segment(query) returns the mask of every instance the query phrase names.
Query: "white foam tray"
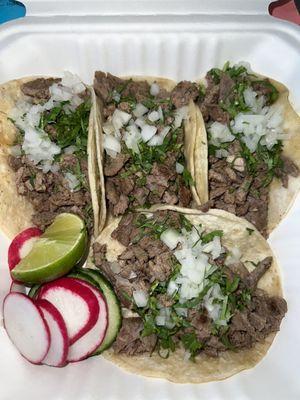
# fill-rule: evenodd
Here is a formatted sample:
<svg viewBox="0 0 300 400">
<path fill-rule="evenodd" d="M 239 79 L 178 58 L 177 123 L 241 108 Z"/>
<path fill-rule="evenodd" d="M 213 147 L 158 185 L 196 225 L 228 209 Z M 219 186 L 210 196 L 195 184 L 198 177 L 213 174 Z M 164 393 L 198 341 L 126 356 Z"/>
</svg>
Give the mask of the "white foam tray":
<svg viewBox="0 0 300 400">
<path fill-rule="evenodd" d="M 102 2 L 96 5 L 93 1 L 85 2 L 90 6 L 94 4 L 94 14 L 107 14 L 103 16 L 81 16 L 92 12 L 89 8 L 82 7 L 84 2 L 63 2 L 59 12 L 66 15 L 72 8 L 76 16 L 52 16 L 55 2 L 31 1 L 27 2 L 28 18 L 0 26 L 0 83 L 18 77 L 37 74 L 60 75 L 63 70 L 70 70 L 77 73 L 87 82 L 92 82 L 94 70 L 100 69 L 123 75 L 136 74 L 161 75 L 177 79 L 192 79 L 201 77 L 210 67 L 223 65 L 226 60 L 236 61 L 245 60 L 250 62 L 254 70 L 283 82 L 291 89 L 291 98 L 296 109 L 300 111 L 299 69 L 300 65 L 300 32 L 296 26 L 274 20 L 265 13 L 267 1 L 254 1 L 212 2 L 204 1 L 201 8 L 198 1 L 174 2 L 173 8 L 170 1 L 165 0 L 150 2 L 120 1 Z M 0 326 L 0 400 L 10 400 L 18 397 L 24 400 L 88 400 L 104 398 L 108 400 L 173 399 L 230 400 L 295 400 L 300 398 L 300 325 L 299 321 L 300 299 L 300 227 L 300 202 L 299 197 L 288 216 L 271 236 L 270 241 L 281 265 L 283 272 L 284 291 L 290 309 L 283 322 L 281 331 L 265 359 L 255 368 L 224 381 L 200 385 L 176 385 L 160 380 L 148 379 L 126 373 L 98 357 L 60 369 L 31 365 L 20 357 L 7 338 L 4 329 Z M 9 287 L 9 276 L 7 270 L 6 256 L 8 240 L 0 234 L 0 303 Z M 234 15 L 234 6 L 239 5 L 243 11 Z M 228 8 L 224 8 L 224 3 L 235 3 Z"/>
</svg>

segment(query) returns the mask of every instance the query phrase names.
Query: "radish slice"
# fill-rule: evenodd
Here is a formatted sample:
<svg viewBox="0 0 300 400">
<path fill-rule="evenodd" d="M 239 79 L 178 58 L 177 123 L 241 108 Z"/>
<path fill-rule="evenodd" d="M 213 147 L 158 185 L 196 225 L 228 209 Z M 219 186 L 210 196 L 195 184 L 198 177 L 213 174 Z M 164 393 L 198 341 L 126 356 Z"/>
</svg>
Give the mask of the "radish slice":
<svg viewBox="0 0 300 400">
<path fill-rule="evenodd" d="M 93 292 L 87 287 L 85 287 L 74 278 L 60 278 L 41 287 L 38 298 L 47 300 L 55 306 L 61 314 L 66 324 L 70 343 L 72 344 L 91 329 L 92 329 L 98 320 L 99 310 L 99 304 L 97 299 Z"/>
<path fill-rule="evenodd" d="M 40 308 L 47 323 L 50 331 L 51 342 L 50 347 L 47 354 L 42 363 L 51 366 L 57 367 L 61 367 L 66 364 L 68 352 L 69 344 L 68 334 L 66 325 L 60 313 L 51 303 L 46 300 L 41 299 L 36 301 L 37 306 Z"/>
<path fill-rule="evenodd" d="M 20 261 L 23 258 L 29 253 L 32 248 L 34 241 L 43 233 L 40 229 L 36 227 L 32 227 L 23 231 L 16 236 L 11 243 L 8 250 L 8 261 L 9 269 L 12 270 Z"/>
<path fill-rule="evenodd" d="M 10 292 L 13 293 L 11 292 L 26 294 L 26 287 L 22 284 L 20 284 L 16 282 L 12 282 L 10 288 Z"/>
<path fill-rule="evenodd" d="M 40 310 L 28 296 L 20 293 L 9 293 L 5 298 L 3 304 L 3 310 L 4 326 L 11 341 L 25 358 L 32 363 L 37 364 L 41 363 L 45 357 L 50 347 L 50 334 L 48 326 Z"/>
<path fill-rule="evenodd" d="M 86 282 L 79 279 L 78 280 L 84 287 L 88 288 L 93 292 L 97 299 L 99 303 L 99 314 L 97 322 L 93 328 L 74 343 L 70 346 L 68 356 L 68 361 L 73 362 L 82 360 L 86 358 L 94 352 L 101 344 L 105 337 L 106 331 L 108 324 L 108 316 L 107 305 L 102 294 L 96 289 L 92 286 Z"/>
</svg>

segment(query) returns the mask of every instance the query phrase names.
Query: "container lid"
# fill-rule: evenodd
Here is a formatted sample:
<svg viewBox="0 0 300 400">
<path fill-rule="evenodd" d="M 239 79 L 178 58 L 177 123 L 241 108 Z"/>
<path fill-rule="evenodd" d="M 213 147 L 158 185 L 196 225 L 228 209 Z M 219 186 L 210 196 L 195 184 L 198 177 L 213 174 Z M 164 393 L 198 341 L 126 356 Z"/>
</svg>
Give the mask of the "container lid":
<svg viewBox="0 0 300 400">
<path fill-rule="evenodd" d="M 224 0 L 149 0 L 89 0 L 85 1 L 81 0 L 64 0 L 60 1 L 52 0 L 28 0 L 23 2 L 26 6 L 28 16 L 73 15 L 161 15 L 165 14 L 172 15 L 187 15 L 204 14 L 211 15 L 230 14 L 253 15 L 257 14 L 262 15 L 268 14 L 268 7 L 271 0 L 232 0 L 230 1 Z"/>
</svg>

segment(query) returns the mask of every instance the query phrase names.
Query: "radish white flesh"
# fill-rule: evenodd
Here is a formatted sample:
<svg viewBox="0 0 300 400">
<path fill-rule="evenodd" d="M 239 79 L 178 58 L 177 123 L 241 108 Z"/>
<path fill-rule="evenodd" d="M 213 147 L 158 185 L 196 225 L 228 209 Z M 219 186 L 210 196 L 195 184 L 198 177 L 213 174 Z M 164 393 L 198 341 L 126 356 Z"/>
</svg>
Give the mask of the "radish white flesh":
<svg viewBox="0 0 300 400">
<path fill-rule="evenodd" d="M 94 327 L 69 347 L 68 361 L 71 362 L 79 361 L 86 358 L 96 350 L 101 344 L 105 336 L 106 331 L 108 324 L 108 315 L 106 302 L 102 294 L 97 289 L 93 287 L 89 284 L 79 279 L 78 281 L 84 286 L 92 290 L 96 297 L 99 303 L 99 313 L 98 320 Z"/>
<path fill-rule="evenodd" d="M 51 303 L 46 300 L 41 299 L 36 301 L 37 306 L 40 308 L 47 323 L 50 331 L 51 342 L 50 347 L 47 354 L 42 363 L 51 366 L 57 367 L 61 367 L 66 364 L 68 352 L 69 344 L 68 334 L 66 325 L 60 313 Z"/>
<path fill-rule="evenodd" d="M 32 363 L 37 364 L 41 363 L 45 357 L 49 349 L 50 343 L 50 334 L 48 326 L 40 310 L 29 297 L 20 293 L 10 293 L 5 298 L 3 304 L 3 310 L 4 326 L 11 341 L 25 358 Z"/>
<path fill-rule="evenodd" d="M 89 288 L 82 285 L 74 278 L 61 278 L 50 283 L 43 285 L 39 293 L 38 298 L 47 300 L 55 306 L 61 314 L 66 324 L 70 343 L 72 344 L 91 329 L 92 329 L 98 320 L 99 308 L 99 303 L 94 293 Z"/>
<path fill-rule="evenodd" d="M 10 292 L 12 292 L 26 294 L 26 287 L 24 285 L 14 282 L 12 282 L 10 288 Z"/>
<path fill-rule="evenodd" d="M 23 231 L 16 236 L 11 243 L 8 250 L 8 261 L 9 269 L 12 270 L 20 261 L 23 258 L 29 253 L 32 248 L 34 241 L 43 233 L 40 229 L 36 227 L 32 227 Z"/>
</svg>

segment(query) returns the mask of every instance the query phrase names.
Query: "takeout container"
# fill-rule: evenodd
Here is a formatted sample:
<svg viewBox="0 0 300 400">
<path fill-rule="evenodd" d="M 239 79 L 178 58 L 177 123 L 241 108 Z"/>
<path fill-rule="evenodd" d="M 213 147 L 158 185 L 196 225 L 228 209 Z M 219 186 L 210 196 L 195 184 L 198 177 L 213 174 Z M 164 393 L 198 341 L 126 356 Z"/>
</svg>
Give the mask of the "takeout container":
<svg viewBox="0 0 300 400">
<path fill-rule="evenodd" d="M 249 61 L 253 70 L 281 81 L 291 89 L 291 100 L 296 110 L 300 112 L 300 87 L 299 80 L 300 58 L 300 29 L 295 25 L 276 20 L 268 15 L 268 0 L 234 1 L 161 0 L 157 1 L 138 0 L 98 1 L 32 1 L 24 2 L 27 8 L 27 18 L 0 25 L 0 82 L 28 75 L 61 75 L 62 71 L 69 70 L 78 74 L 87 83 L 92 83 L 94 70 L 99 69 L 121 75 L 158 75 L 178 79 L 199 79 L 212 66 L 222 66 L 228 59 L 232 62 Z M 282 268 L 285 297 L 288 301 L 289 311 L 283 322 L 281 331 L 264 360 L 255 368 L 223 381 L 200 385 L 177 385 L 161 380 L 148 379 L 126 373 L 99 357 L 59 369 L 31 365 L 20 357 L 9 341 L 4 329 L 0 326 L 0 400 L 9 400 L 21 396 L 22 400 L 85 400 L 105 398 L 109 400 L 188 399 L 214 400 L 233 399 L 243 400 L 280 399 L 300 399 L 300 383 L 298 378 L 300 365 L 300 325 L 298 319 L 300 307 L 300 245 L 300 199 L 298 198 L 288 216 L 272 234 L 269 240 Z M 0 303 L 9 287 L 9 277 L 6 259 L 8 240 L 1 234 L 0 239 L 1 268 L 0 279 Z"/>
</svg>

